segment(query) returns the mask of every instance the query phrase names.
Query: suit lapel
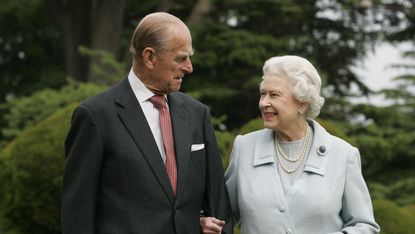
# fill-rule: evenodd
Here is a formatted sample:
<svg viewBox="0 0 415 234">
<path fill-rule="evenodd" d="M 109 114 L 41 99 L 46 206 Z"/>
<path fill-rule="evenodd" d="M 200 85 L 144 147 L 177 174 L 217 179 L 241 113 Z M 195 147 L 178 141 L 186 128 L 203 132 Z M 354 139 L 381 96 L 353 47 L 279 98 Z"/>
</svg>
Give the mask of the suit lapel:
<svg viewBox="0 0 415 234">
<path fill-rule="evenodd" d="M 168 95 L 170 113 L 171 117 L 174 139 L 175 150 L 177 166 L 178 174 L 178 184 L 176 194 L 176 199 L 181 195 L 184 188 L 184 184 L 187 170 L 189 165 L 190 155 L 190 151 L 192 142 L 190 124 L 188 118 L 188 114 L 183 101 L 178 94 L 173 93 L 173 94 Z"/>
<path fill-rule="evenodd" d="M 153 136 L 144 114 L 129 84 L 128 79 L 124 79 L 117 90 L 116 103 L 120 108 L 118 110 L 118 114 L 121 120 L 140 150 L 170 201 L 174 203 L 174 196 L 166 170 Z"/>
</svg>

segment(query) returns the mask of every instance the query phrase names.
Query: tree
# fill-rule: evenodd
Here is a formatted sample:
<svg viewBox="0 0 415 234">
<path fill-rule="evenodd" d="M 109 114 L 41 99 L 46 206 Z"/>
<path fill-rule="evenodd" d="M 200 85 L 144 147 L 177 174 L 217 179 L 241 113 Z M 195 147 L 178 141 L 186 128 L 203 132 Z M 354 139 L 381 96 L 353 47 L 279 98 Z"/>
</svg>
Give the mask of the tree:
<svg viewBox="0 0 415 234">
<path fill-rule="evenodd" d="M 252 1 L 242 0 L 229 0 L 225 1 L 212 1 L 211 9 L 203 21 L 191 27 L 194 37 L 194 44 L 196 51 L 193 61 L 195 69 L 191 79 L 186 80 L 184 84 L 184 91 L 190 91 L 204 102 L 209 103 L 212 108 L 213 115 L 220 116 L 227 116 L 226 125 L 232 129 L 257 116 L 258 85 L 260 81 L 262 63 L 269 57 L 284 54 L 296 54 L 307 58 L 317 67 L 324 81 L 324 93 L 330 97 L 347 96 L 352 94 L 351 87 L 358 86 L 356 95 L 367 95 L 369 90 L 354 73 L 350 68 L 357 59 L 361 58 L 372 45 L 373 40 L 377 39 L 381 30 L 369 30 L 367 25 L 377 24 L 373 17 L 374 10 L 377 5 L 366 5 L 358 1 L 295 1 L 280 0 L 270 1 L 256 0 Z"/>
<path fill-rule="evenodd" d="M 74 0 L 70 1 L 56 0 L 47 0 L 50 11 L 56 19 L 61 33 L 63 52 L 64 50 L 65 71 L 67 75 L 77 80 L 99 83 L 103 81 L 90 70 L 91 65 L 99 66 L 103 71 L 108 69 L 102 64 L 99 58 L 82 56 L 79 52 L 79 46 L 85 46 L 94 49 L 104 50 L 115 55 L 119 53 L 120 44 L 122 29 L 122 23 L 125 5 L 125 0 Z"/>
<path fill-rule="evenodd" d="M 0 1 L 0 26 L 1 30 L 0 41 L 0 103 L 4 103 L 5 101 L 17 96 L 27 95 L 44 87 L 57 88 L 65 83 L 63 70 L 63 60 L 60 55 L 61 48 L 59 44 L 59 36 L 55 27 L 48 15 L 46 6 L 42 0 L 23 0 L 19 1 L 5 0 Z"/>
<path fill-rule="evenodd" d="M 410 63 L 414 58 L 415 53 L 412 50 L 404 53 L 405 57 L 410 58 L 406 64 L 402 64 L 394 65 L 394 67 L 406 68 L 407 73 L 401 75 L 395 78 L 396 87 L 379 91 L 379 95 L 384 95 L 386 105 L 382 106 L 376 106 L 369 104 L 359 104 L 351 107 L 348 118 L 356 120 L 353 125 L 349 124 L 347 134 L 353 138 L 356 145 L 361 151 L 362 157 L 363 171 L 368 181 L 375 198 L 391 200 L 400 205 L 406 205 L 415 203 L 414 195 L 415 191 L 415 151 L 413 147 L 415 144 L 415 125 L 413 118 L 415 115 L 415 88 L 414 62 Z"/>
</svg>

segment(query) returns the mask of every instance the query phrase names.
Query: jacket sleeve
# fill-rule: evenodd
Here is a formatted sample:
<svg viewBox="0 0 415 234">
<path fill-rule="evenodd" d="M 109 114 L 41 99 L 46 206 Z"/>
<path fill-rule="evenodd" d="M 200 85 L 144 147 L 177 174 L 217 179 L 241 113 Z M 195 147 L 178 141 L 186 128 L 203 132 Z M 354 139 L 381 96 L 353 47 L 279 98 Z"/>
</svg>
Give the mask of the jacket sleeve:
<svg viewBox="0 0 415 234">
<path fill-rule="evenodd" d="M 205 206 L 205 215 L 215 217 L 226 222 L 226 223 L 221 233 L 228 234 L 233 233 L 233 228 L 231 211 L 227 189 L 225 183 L 223 165 L 221 160 L 219 148 L 215 137 L 208 108 L 205 107 L 204 131 L 207 154 L 206 160 L 207 170 L 206 191 L 204 208 Z"/>
<path fill-rule="evenodd" d="M 102 138 L 95 120 L 86 106 L 80 106 L 73 113 L 71 126 L 65 141 L 65 161 L 62 190 L 62 234 L 91 234 L 95 233 L 95 220 L 97 197 L 97 193 L 99 182 L 99 178 L 103 152 L 103 147 Z"/>
<path fill-rule="evenodd" d="M 239 151 L 238 151 L 240 136 L 237 136 L 235 140 L 230 158 L 230 162 L 225 174 L 225 178 L 228 191 L 230 199 L 233 217 L 236 224 L 239 224 L 240 220 L 239 208 L 238 201 L 237 178 L 238 177 L 237 172 L 238 172 L 237 167 L 238 155 Z"/>
<path fill-rule="evenodd" d="M 342 202 L 342 208 L 341 215 L 344 221 L 344 226 L 341 231 L 344 233 L 365 233 L 369 234 L 375 233 L 379 233 L 380 229 L 379 225 L 375 222 L 371 200 L 369 192 L 361 172 L 360 154 L 357 148 L 353 148 L 352 152 L 348 155 L 346 173 L 346 180 Z"/>
</svg>

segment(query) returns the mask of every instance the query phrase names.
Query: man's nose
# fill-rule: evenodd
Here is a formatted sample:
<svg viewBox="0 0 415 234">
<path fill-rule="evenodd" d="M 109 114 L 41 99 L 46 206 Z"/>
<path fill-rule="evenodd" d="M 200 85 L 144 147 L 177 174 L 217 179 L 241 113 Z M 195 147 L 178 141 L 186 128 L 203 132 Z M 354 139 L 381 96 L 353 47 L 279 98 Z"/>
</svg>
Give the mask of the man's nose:
<svg viewBox="0 0 415 234">
<path fill-rule="evenodd" d="M 186 61 L 186 62 L 183 68 L 184 71 L 189 74 L 193 72 L 193 68 L 192 63 L 189 57 Z"/>
</svg>

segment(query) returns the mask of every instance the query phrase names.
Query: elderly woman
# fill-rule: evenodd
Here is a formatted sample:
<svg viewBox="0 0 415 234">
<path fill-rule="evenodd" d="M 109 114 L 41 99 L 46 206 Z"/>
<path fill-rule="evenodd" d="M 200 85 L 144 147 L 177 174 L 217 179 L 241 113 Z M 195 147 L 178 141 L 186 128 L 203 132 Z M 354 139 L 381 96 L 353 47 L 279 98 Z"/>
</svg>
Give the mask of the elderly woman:
<svg viewBox="0 0 415 234">
<path fill-rule="evenodd" d="M 305 59 L 297 56 L 279 56 L 267 60 L 263 68 L 263 79 L 260 85 L 260 96 L 259 105 L 265 128 L 236 138 L 229 167 L 226 172 L 226 182 L 235 219 L 240 222 L 242 234 L 285 233 L 315 234 L 328 233 L 379 233 L 379 227 L 374 219 L 370 195 L 361 172 L 360 156 L 358 149 L 341 139 L 330 134 L 313 119 L 317 117 L 325 100 L 320 95 L 321 79 L 313 65 Z M 221 223 L 213 217 L 201 218 L 201 223 L 204 233 L 219 233 Z"/>
</svg>

